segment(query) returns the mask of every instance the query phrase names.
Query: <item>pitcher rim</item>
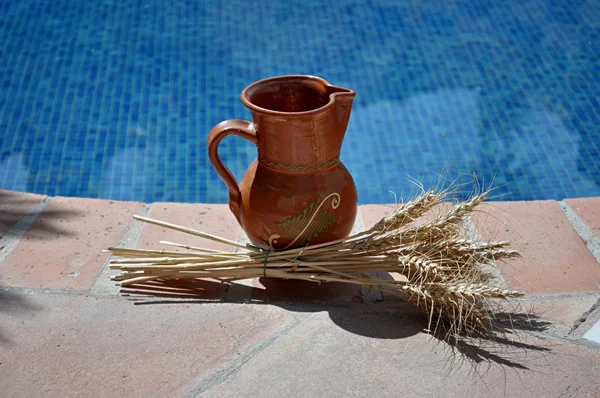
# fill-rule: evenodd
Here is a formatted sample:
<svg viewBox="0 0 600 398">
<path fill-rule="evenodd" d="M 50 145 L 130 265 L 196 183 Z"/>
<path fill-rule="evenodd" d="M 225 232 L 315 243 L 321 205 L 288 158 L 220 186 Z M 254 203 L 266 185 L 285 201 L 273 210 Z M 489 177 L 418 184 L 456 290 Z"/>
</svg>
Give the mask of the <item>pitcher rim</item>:
<svg viewBox="0 0 600 398">
<path fill-rule="evenodd" d="M 351 95 L 355 96 L 356 94 L 353 90 L 335 85 L 330 84 L 329 82 L 322 78 L 312 75 L 292 74 L 294 75 L 282 75 L 265 78 L 254 82 L 244 88 L 240 96 L 241 100 L 246 107 L 253 111 L 268 115 L 297 116 L 309 115 L 319 113 L 332 107 L 335 103 L 335 98 L 340 95 L 345 96 Z M 272 110 L 258 106 L 249 101 L 247 94 L 249 90 L 258 85 L 278 80 L 285 80 L 288 79 L 297 79 L 314 80 L 320 82 L 326 87 L 336 87 L 345 90 L 344 92 L 337 92 L 329 94 L 329 102 L 321 107 L 307 111 L 295 112 L 285 112 Z"/>
</svg>

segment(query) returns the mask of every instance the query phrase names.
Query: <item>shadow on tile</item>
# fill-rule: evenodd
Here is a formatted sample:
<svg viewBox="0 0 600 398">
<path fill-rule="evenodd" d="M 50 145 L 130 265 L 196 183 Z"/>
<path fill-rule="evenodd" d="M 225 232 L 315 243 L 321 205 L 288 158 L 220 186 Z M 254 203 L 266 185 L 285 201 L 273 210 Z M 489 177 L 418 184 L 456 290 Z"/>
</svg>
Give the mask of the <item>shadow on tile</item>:
<svg viewBox="0 0 600 398">
<path fill-rule="evenodd" d="M 0 237 L 15 238 L 20 237 L 24 230 L 16 229 L 14 227 L 22 218 L 28 215 L 23 209 L 32 207 L 40 202 L 40 198 L 20 195 L 14 192 L 0 190 Z M 39 239 L 50 234 L 73 235 L 66 229 L 58 225 L 63 221 L 80 215 L 81 213 L 76 210 L 52 210 L 47 208 L 43 210 L 44 218 L 44 222 L 41 222 L 37 216 L 31 220 L 32 224 L 27 228 L 28 238 Z"/>
<path fill-rule="evenodd" d="M 418 308 L 406 302 L 395 301 L 384 307 L 373 304 L 363 305 L 359 290 L 354 285 L 339 283 L 328 283 L 318 284 L 309 282 L 290 280 L 270 280 L 261 277 L 261 285 L 264 289 L 241 285 L 236 285 L 237 293 L 252 299 L 245 302 L 258 305 L 274 305 L 292 312 L 328 312 L 331 319 L 335 324 L 352 333 L 362 336 L 383 339 L 394 339 L 410 337 L 419 333 L 427 326 L 426 318 Z M 217 281 L 203 280 L 160 280 L 121 288 L 120 294 L 131 297 L 135 304 L 142 305 L 165 303 L 221 301 L 228 285 Z M 152 300 L 159 297 L 165 300 Z"/>
<path fill-rule="evenodd" d="M 227 289 L 228 285 L 215 280 L 195 279 L 187 280 L 159 280 L 151 281 L 141 284 L 137 284 L 121 288 L 120 293 L 126 296 L 131 296 L 139 298 L 146 297 L 185 299 L 218 300 L 222 298 Z"/>
<path fill-rule="evenodd" d="M 292 312 L 327 312 L 332 322 L 344 330 L 357 335 L 379 339 L 403 339 L 422 333 L 426 333 L 443 345 L 447 354 L 447 363 L 452 367 L 469 363 L 476 370 L 493 364 L 516 369 L 527 369 L 527 352 L 550 352 L 549 348 L 527 343 L 527 334 L 543 332 L 549 324 L 534 315 L 515 312 L 506 312 L 497 314 L 495 329 L 487 334 L 468 337 L 449 338 L 445 329 L 439 327 L 433 334 L 427 331 L 427 317 L 420 309 L 405 301 L 396 299 L 377 303 L 363 304 L 359 297 L 349 295 L 357 292 L 342 284 L 325 284 L 319 285 L 309 282 L 285 280 L 265 280 L 260 283 L 265 289 L 259 289 L 249 286 L 237 285 L 236 289 L 241 290 L 246 297 L 252 297 L 251 301 L 244 301 L 257 305 L 273 305 Z M 128 296 L 138 305 L 222 302 L 225 295 L 224 289 L 227 285 L 217 281 L 201 280 L 171 280 L 135 285 L 122 289 L 121 293 Z M 344 298 L 353 297 L 352 300 L 335 300 L 341 292 L 345 294 Z"/>
<path fill-rule="evenodd" d="M 517 369 L 529 370 L 528 364 L 528 355 L 534 352 L 539 353 L 551 353 L 550 348 L 533 344 L 527 342 L 532 334 L 545 331 L 551 323 L 542 320 L 536 315 L 522 313 L 502 312 L 496 314 L 494 329 L 484 334 L 476 334 L 468 337 L 448 338 L 446 329 L 441 328 L 434 333 L 435 338 L 446 343 L 449 367 L 457 367 L 466 362 L 478 371 L 482 368 L 486 370 L 492 365 Z"/>
<path fill-rule="evenodd" d="M 4 317 L 6 314 L 11 315 L 20 315 L 34 311 L 37 311 L 41 309 L 38 305 L 34 304 L 26 295 L 22 294 L 0 287 L 0 316 Z M 11 346 L 13 343 L 9 336 L 3 331 L 0 323 L 0 345 Z"/>
<path fill-rule="evenodd" d="M 340 304 L 352 302 L 357 303 L 362 302 L 360 287 L 352 284 L 332 282 L 328 283 L 318 283 L 306 281 L 277 279 L 273 278 L 259 278 L 254 281 L 254 288 L 252 292 L 252 300 L 270 303 L 279 303 L 283 302 L 300 303 L 317 303 Z"/>
</svg>

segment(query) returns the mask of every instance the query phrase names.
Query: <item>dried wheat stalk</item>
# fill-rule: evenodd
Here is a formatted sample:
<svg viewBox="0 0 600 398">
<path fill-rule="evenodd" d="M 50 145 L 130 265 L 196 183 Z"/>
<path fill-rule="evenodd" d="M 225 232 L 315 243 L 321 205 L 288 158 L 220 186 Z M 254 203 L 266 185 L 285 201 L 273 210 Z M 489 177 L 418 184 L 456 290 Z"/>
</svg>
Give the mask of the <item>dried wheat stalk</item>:
<svg viewBox="0 0 600 398">
<path fill-rule="evenodd" d="M 184 252 L 114 248 L 107 250 L 122 259 L 110 260 L 110 268 L 120 272 L 111 278 L 124 287 L 156 280 L 208 278 L 229 282 L 242 279 L 262 277 L 303 280 L 317 282 L 336 282 L 358 284 L 405 297 L 425 311 L 429 317 L 429 330 L 435 329 L 442 322 L 447 328 L 449 335 L 463 335 L 488 329 L 493 323 L 494 315 L 491 303 L 496 299 L 507 299 L 522 296 L 522 293 L 497 287 L 493 284 L 493 275 L 486 271 L 493 262 L 518 256 L 517 252 L 508 248 L 509 242 L 478 242 L 462 238 L 460 234 L 462 222 L 486 197 L 485 192 L 455 206 L 448 212 L 422 224 L 414 223 L 446 198 L 446 192 L 427 191 L 398 208 L 370 229 L 348 238 L 301 248 L 274 252 L 269 252 L 185 227 L 143 217 L 134 216 L 139 220 L 230 245 L 244 250 L 236 252 L 220 251 L 169 242 L 160 242 L 167 245 L 188 249 Z M 398 273 L 406 277 L 405 281 L 378 279 L 372 276 L 374 272 Z"/>
</svg>

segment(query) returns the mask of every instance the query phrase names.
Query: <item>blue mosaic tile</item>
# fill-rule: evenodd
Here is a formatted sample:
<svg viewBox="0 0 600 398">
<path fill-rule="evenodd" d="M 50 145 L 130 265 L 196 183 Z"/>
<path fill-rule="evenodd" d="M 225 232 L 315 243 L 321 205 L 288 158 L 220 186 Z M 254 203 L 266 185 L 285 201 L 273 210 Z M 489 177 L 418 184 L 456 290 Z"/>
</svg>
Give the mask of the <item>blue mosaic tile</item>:
<svg viewBox="0 0 600 398">
<path fill-rule="evenodd" d="M 0 4 L 0 188 L 56 195 L 151 201 L 226 202 L 228 192 L 206 158 L 207 131 L 222 120 L 251 117 L 238 98 L 244 86 L 263 77 L 292 73 L 318 74 L 333 83 L 354 89 L 357 95 L 341 157 L 355 179 L 361 203 L 384 203 L 409 196 L 419 190 L 412 178 L 429 187 L 476 175 L 479 181 L 496 186 L 495 197 L 502 200 L 561 199 L 565 197 L 600 196 L 600 24 L 600 2 L 537 0 L 498 2 L 469 0 L 460 2 L 371 0 L 358 3 L 344 0 L 328 6 L 318 2 L 205 2 L 138 0 L 91 2 L 87 1 L 7 0 Z M 238 180 L 257 154 L 251 143 L 228 137 L 219 151 Z"/>
</svg>

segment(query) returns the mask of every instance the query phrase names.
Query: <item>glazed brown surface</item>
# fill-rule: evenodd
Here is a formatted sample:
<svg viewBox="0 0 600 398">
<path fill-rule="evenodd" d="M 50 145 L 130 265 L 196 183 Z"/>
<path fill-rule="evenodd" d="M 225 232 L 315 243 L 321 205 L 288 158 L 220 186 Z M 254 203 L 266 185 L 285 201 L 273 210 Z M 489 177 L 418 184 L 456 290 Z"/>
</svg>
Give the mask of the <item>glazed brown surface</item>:
<svg viewBox="0 0 600 398">
<path fill-rule="evenodd" d="M 325 80 L 316 77 L 295 75 L 270 78 L 249 85 L 241 94 L 242 102 L 251 110 L 254 123 L 240 120 L 225 121 L 214 127 L 208 137 L 209 156 L 214 168 L 228 186 L 230 208 L 253 243 L 265 247 L 280 249 L 296 247 L 333 240 L 348 236 L 354 223 L 357 207 L 356 189 L 351 175 L 339 160 L 341 147 L 350 115 L 354 92 L 350 90 L 328 84 Z M 247 171 L 239 186 L 230 172 L 219 159 L 217 148 L 221 140 L 230 133 L 252 141 L 257 146 L 258 156 Z"/>
</svg>

